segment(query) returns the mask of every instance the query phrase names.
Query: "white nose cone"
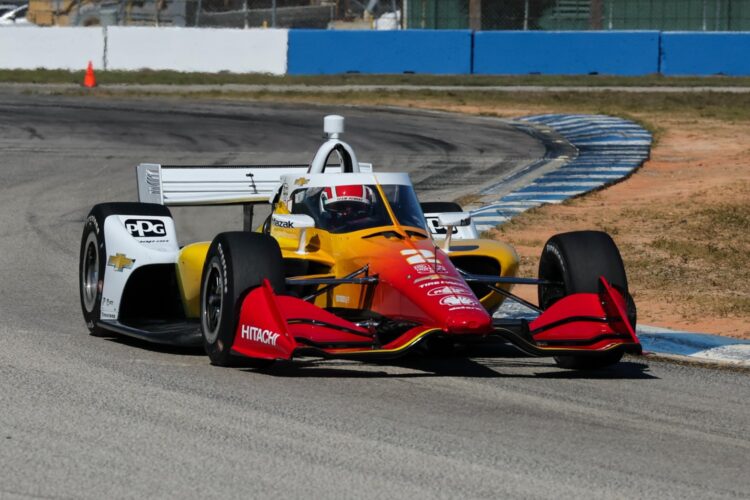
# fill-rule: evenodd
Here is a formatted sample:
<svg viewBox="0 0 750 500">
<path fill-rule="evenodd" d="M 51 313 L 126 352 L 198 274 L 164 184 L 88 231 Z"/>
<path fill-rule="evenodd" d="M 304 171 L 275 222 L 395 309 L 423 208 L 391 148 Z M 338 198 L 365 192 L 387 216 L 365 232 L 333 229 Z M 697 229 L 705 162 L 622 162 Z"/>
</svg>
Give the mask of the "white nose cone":
<svg viewBox="0 0 750 500">
<path fill-rule="evenodd" d="M 338 139 L 340 134 L 344 133 L 344 124 L 345 120 L 343 116 L 337 115 L 329 115 L 324 117 L 324 132 L 329 138 L 334 139 Z"/>
</svg>

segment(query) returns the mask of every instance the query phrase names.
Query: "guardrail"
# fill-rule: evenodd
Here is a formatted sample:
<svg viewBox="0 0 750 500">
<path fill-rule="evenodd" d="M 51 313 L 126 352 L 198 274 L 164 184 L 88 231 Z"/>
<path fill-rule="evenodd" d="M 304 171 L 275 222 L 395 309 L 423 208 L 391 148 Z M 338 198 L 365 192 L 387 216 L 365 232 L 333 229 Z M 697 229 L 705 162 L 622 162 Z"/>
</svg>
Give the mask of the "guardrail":
<svg viewBox="0 0 750 500">
<path fill-rule="evenodd" d="M 2 27 L 0 31 L 0 69 L 83 69 L 90 59 L 98 69 L 167 69 L 190 72 L 219 72 L 287 74 L 303 75 L 348 73 L 381 74 L 419 73 L 426 74 L 595 74 L 640 75 L 660 73 L 667 75 L 750 75 L 750 32 L 667 32 L 645 31 L 559 32 L 518 31 L 476 32 L 464 30 L 343 31 L 327 30 L 158 28 L 154 27 L 54 28 Z"/>
</svg>

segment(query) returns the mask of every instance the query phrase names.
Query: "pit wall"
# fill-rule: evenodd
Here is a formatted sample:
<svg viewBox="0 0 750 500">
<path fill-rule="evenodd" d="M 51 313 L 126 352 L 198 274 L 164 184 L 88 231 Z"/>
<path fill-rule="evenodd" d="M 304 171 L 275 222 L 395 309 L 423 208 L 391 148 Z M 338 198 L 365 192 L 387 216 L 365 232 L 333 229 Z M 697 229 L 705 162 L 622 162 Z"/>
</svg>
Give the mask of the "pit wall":
<svg viewBox="0 0 750 500">
<path fill-rule="evenodd" d="M 308 75 L 353 73 L 370 74 L 483 74 L 487 75 L 562 74 L 573 75 L 602 74 L 635 76 L 660 73 L 667 76 L 708 75 L 750 76 L 750 32 L 564 31 L 516 31 L 474 32 L 466 30 L 343 31 L 319 30 L 170 28 L 143 27 L 41 28 L 3 27 L 0 31 L 0 69 L 51 69 L 82 70 L 90 59 L 97 69 L 128 70 L 147 69 L 192 72 L 218 72 Z"/>
</svg>

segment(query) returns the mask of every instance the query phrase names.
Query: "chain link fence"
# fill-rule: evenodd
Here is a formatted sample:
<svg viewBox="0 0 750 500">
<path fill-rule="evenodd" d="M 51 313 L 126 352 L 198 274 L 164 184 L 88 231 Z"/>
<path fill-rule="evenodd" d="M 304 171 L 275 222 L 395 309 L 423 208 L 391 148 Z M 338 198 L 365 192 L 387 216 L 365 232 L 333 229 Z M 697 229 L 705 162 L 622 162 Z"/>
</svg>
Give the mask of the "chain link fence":
<svg viewBox="0 0 750 500">
<path fill-rule="evenodd" d="M 111 25 L 188 26 L 242 28 L 271 27 L 335 29 L 464 29 L 487 30 L 639 30 L 750 31 L 750 0 L 30 0 L 28 17 L 31 22 L 41 25 L 67 25 L 78 26 Z"/>
<path fill-rule="evenodd" d="M 410 28 L 435 29 L 518 30 L 678 30 L 703 31 L 750 31 L 750 0 L 453 0 L 405 0 L 405 24 Z"/>
<path fill-rule="evenodd" d="M 69 26 L 119 25 L 134 26 L 184 26 L 242 28 L 273 27 L 288 28 L 351 29 L 403 29 L 401 18 L 402 0 L 30 0 L 27 18 L 33 23 L 44 26 L 56 25 Z"/>
</svg>

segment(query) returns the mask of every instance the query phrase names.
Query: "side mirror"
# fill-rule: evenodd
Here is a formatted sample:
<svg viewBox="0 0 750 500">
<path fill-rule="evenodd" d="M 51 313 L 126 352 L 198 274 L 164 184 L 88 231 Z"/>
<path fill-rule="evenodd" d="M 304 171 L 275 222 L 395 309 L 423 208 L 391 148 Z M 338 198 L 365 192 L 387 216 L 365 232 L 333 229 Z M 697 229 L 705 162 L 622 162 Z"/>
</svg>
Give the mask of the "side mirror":
<svg viewBox="0 0 750 500">
<path fill-rule="evenodd" d="M 303 229 L 315 227 L 314 219 L 308 215 L 302 214 L 272 214 L 272 226 L 284 229 Z"/>
<path fill-rule="evenodd" d="M 438 214 L 438 220 L 440 225 L 446 228 L 447 231 L 443 246 L 443 251 L 447 253 L 450 251 L 450 246 L 453 232 L 453 228 L 457 226 L 462 227 L 471 225 L 471 214 L 467 212 L 445 212 Z"/>
<path fill-rule="evenodd" d="M 458 226 L 459 227 L 467 226 L 471 224 L 471 214 L 467 212 L 446 212 L 438 214 L 438 220 L 440 225 L 446 227 L 450 226 L 454 227 Z"/>
</svg>

